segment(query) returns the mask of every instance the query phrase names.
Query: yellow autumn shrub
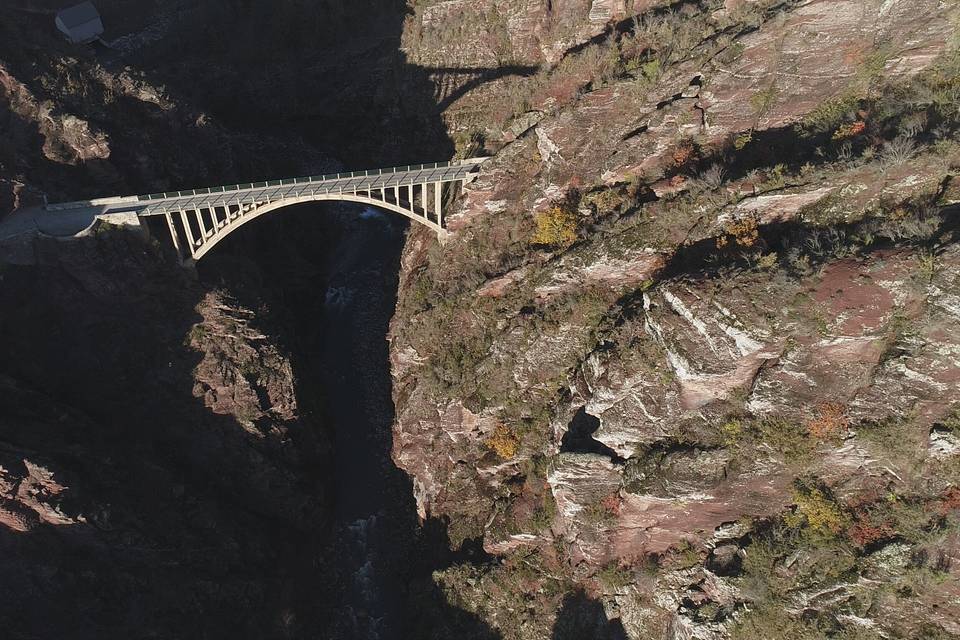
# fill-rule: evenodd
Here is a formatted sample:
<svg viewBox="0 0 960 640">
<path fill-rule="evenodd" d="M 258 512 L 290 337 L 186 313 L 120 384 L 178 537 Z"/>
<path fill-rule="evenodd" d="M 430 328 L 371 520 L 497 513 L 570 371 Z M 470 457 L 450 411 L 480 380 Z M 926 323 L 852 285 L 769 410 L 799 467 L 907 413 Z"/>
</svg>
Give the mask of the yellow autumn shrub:
<svg viewBox="0 0 960 640">
<path fill-rule="evenodd" d="M 536 230 L 530 240 L 531 244 L 565 248 L 573 244 L 577 238 L 577 221 L 575 212 L 566 207 L 556 205 L 536 216 Z"/>
<path fill-rule="evenodd" d="M 793 528 L 805 529 L 816 538 L 825 539 L 833 538 L 843 531 L 848 524 L 848 518 L 839 505 L 827 496 L 821 489 L 812 488 L 804 490 L 799 489 L 794 492 L 794 501 L 797 507 L 796 513 L 786 516 L 786 523 Z"/>
<path fill-rule="evenodd" d="M 484 444 L 501 458 L 505 460 L 514 457 L 519 447 L 519 440 L 515 434 L 505 425 L 498 425 L 491 436 L 485 440 Z"/>
</svg>

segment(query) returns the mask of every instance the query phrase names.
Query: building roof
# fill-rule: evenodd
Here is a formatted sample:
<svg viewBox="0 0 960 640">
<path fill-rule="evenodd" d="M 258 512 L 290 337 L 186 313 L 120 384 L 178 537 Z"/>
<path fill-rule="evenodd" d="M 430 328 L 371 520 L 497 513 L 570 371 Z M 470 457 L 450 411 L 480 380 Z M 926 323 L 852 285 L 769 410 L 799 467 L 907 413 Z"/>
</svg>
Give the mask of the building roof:
<svg viewBox="0 0 960 640">
<path fill-rule="evenodd" d="M 95 20 L 99 20 L 100 16 L 94 5 L 91 2 L 87 1 L 79 4 L 62 10 L 57 14 L 57 18 L 61 21 L 65 28 L 70 29 L 80 26 Z"/>
</svg>

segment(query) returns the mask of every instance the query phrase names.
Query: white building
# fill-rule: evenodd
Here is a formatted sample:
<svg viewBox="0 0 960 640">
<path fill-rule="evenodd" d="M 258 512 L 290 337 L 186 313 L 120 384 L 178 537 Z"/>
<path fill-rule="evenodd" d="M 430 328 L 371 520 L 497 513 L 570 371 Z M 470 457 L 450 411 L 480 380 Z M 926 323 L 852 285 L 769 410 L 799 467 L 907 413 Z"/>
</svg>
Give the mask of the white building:
<svg viewBox="0 0 960 640">
<path fill-rule="evenodd" d="M 105 31 L 98 11 L 92 3 L 88 1 L 59 11 L 55 20 L 57 28 L 73 43 L 86 43 L 95 40 Z"/>
</svg>

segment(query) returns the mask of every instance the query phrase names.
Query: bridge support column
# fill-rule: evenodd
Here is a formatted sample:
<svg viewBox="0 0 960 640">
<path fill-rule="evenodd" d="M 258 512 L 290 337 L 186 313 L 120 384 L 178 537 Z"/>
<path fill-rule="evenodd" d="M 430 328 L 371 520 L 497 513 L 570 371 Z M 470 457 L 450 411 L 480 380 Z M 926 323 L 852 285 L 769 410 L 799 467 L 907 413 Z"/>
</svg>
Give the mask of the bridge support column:
<svg viewBox="0 0 960 640">
<path fill-rule="evenodd" d="M 206 240 L 213 236 L 213 231 L 208 231 L 204 222 L 201 208 L 194 211 L 199 226 L 202 239 Z"/>
<path fill-rule="evenodd" d="M 178 237 L 171 214 L 169 212 L 164 214 L 174 247 L 179 259 L 182 260 L 182 253 Z"/>
<path fill-rule="evenodd" d="M 187 240 L 189 244 L 190 255 L 191 259 L 195 254 L 195 250 L 197 246 L 197 242 L 194 237 L 193 234 L 188 217 L 185 211 L 181 210 L 179 213 L 185 232 Z"/>
<path fill-rule="evenodd" d="M 434 185 L 434 194 L 435 212 L 437 219 L 437 224 L 442 227 L 443 222 L 442 221 L 442 183 L 436 182 Z"/>
<path fill-rule="evenodd" d="M 413 185 L 411 184 L 407 185 L 408 197 L 409 209 L 412 215 L 415 211 L 415 207 Z"/>
</svg>

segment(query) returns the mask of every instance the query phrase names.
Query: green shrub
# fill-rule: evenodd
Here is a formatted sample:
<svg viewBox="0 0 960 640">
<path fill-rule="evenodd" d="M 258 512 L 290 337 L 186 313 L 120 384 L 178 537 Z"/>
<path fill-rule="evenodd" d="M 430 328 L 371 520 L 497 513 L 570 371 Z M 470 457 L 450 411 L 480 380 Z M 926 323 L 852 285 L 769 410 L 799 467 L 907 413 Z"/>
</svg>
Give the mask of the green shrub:
<svg viewBox="0 0 960 640">
<path fill-rule="evenodd" d="M 844 121 L 852 117 L 858 108 L 860 103 L 859 99 L 854 93 L 846 93 L 825 101 L 804 117 L 798 126 L 798 133 L 808 135 L 835 132 Z"/>
<path fill-rule="evenodd" d="M 207 328 L 201 324 L 194 324 L 191 328 L 188 335 L 184 341 L 185 346 L 191 347 L 198 343 L 202 342 L 208 334 Z"/>
<path fill-rule="evenodd" d="M 433 299 L 436 294 L 435 289 L 435 285 L 428 269 L 423 269 L 413 275 L 413 282 L 405 298 L 405 302 L 411 306 L 411 312 L 415 313 L 429 309 L 433 306 Z"/>
<path fill-rule="evenodd" d="M 633 572 L 626 568 L 622 567 L 616 562 L 611 562 L 597 573 L 597 578 L 603 588 L 607 592 L 616 592 L 634 583 L 635 579 Z"/>
<path fill-rule="evenodd" d="M 796 504 L 796 511 L 785 516 L 784 521 L 790 528 L 802 530 L 805 536 L 815 541 L 829 540 L 837 537 L 845 530 L 849 523 L 849 518 L 840 506 L 820 487 L 812 486 L 805 486 L 801 484 L 794 491 L 793 497 Z"/>
<path fill-rule="evenodd" d="M 750 98 L 750 102 L 755 112 L 756 117 L 760 118 L 767 114 L 776 101 L 779 91 L 774 84 L 764 89 L 760 90 Z"/>
<path fill-rule="evenodd" d="M 953 433 L 960 434 L 960 406 L 954 406 L 941 422 L 941 426 L 942 426 Z"/>
<path fill-rule="evenodd" d="M 432 354 L 431 361 L 432 365 L 431 372 L 438 383 L 448 390 L 457 388 L 467 396 L 476 389 L 465 387 L 472 383 L 476 387 L 477 370 L 480 365 L 488 356 L 491 339 L 485 332 L 479 335 L 451 335 L 452 340 L 448 345 Z"/>
<path fill-rule="evenodd" d="M 651 83 L 657 80 L 661 72 L 661 65 L 660 60 L 654 59 L 640 65 L 640 71 L 644 79 Z"/>
<path fill-rule="evenodd" d="M 724 446 L 732 446 L 738 444 L 741 440 L 744 434 L 744 427 L 742 422 L 737 419 L 731 419 L 720 426 L 719 429 Z"/>
<path fill-rule="evenodd" d="M 530 519 L 530 526 L 533 531 L 538 532 L 548 529 L 552 525 L 557 513 L 557 506 L 551 490 L 546 490 L 542 496 L 540 505 L 535 509 Z"/>
<path fill-rule="evenodd" d="M 678 545 L 672 550 L 669 563 L 672 568 L 679 569 L 686 569 L 701 565 L 701 555 L 699 550 L 690 542 L 685 540 Z"/>
<path fill-rule="evenodd" d="M 584 521 L 597 527 L 602 529 L 613 524 L 617 521 L 617 514 L 610 506 L 609 502 L 601 501 L 586 507 L 583 512 Z"/>
<path fill-rule="evenodd" d="M 788 462 L 801 462 L 809 459 L 817 445 L 815 439 L 811 437 L 806 427 L 798 422 L 775 418 L 754 419 L 741 417 L 735 417 L 727 420 L 717 427 L 720 442 L 726 447 L 754 447 L 765 445 L 782 454 Z"/>
<path fill-rule="evenodd" d="M 782 640 L 821 640 L 822 636 L 817 630 L 798 620 L 785 611 L 783 607 L 773 604 L 766 604 L 762 606 L 755 606 L 730 629 L 730 640 L 771 640 L 775 638 Z"/>
<path fill-rule="evenodd" d="M 891 417 L 886 419 L 858 423 L 855 428 L 857 437 L 871 444 L 876 454 L 881 453 L 902 468 L 909 465 L 919 464 L 926 456 L 926 430 L 917 428 L 916 424 L 908 418 L 900 419 Z"/>
</svg>

